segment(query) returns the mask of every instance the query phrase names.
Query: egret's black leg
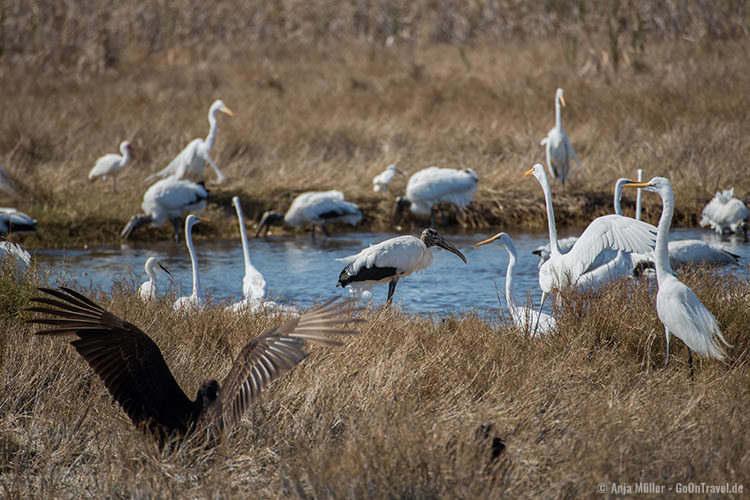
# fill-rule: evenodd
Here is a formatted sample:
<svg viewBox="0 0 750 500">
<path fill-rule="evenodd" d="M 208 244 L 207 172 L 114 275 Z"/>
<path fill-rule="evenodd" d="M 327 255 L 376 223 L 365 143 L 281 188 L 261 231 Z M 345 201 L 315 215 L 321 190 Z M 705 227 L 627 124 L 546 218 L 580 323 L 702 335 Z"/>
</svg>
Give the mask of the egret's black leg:
<svg viewBox="0 0 750 500">
<path fill-rule="evenodd" d="M 392 298 L 394 294 L 397 282 L 398 282 L 398 278 L 393 278 L 389 283 L 389 287 L 387 299 L 387 305 L 389 305 L 390 306 L 392 302 Z"/>
<path fill-rule="evenodd" d="M 431 214 L 431 219 L 430 217 L 431 223 L 431 228 L 434 229 L 435 229 L 435 210 L 434 206 L 430 208 Z"/>
<path fill-rule="evenodd" d="M 688 348 L 689 357 L 690 377 L 691 381 L 694 381 L 694 376 L 693 363 L 692 352 L 690 348 Z"/>
<path fill-rule="evenodd" d="M 329 237 L 331 236 L 325 225 L 326 224 L 324 224 L 320 226 L 323 231 L 327 237 Z"/>
<path fill-rule="evenodd" d="M 443 228 L 444 230 L 447 229 L 447 219 L 445 214 L 441 206 L 438 206 L 442 220 Z"/>
<path fill-rule="evenodd" d="M 170 219 L 170 221 L 174 229 L 175 233 L 175 240 L 178 244 L 180 241 L 180 219 L 179 217 L 175 217 Z"/>
</svg>

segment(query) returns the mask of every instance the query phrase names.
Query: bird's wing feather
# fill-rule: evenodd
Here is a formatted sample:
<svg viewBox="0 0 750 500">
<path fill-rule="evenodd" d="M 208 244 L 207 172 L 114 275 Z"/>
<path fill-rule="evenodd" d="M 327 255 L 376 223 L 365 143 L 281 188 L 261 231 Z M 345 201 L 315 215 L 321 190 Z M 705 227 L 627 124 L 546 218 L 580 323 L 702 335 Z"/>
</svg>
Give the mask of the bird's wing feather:
<svg viewBox="0 0 750 500">
<path fill-rule="evenodd" d="M 341 345 L 337 337 L 356 334 L 355 330 L 340 328 L 342 324 L 358 320 L 351 319 L 350 314 L 357 310 L 351 307 L 351 301 L 334 302 L 334 299 L 296 319 L 291 320 L 265 331 L 243 347 L 222 384 L 221 399 L 224 425 L 227 432 L 240 421 L 245 411 L 263 389 L 276 379 L 284 372 L 291 369 L 304 359 L 308 354 L 302 347 L 308 342 L 326 346 Z"/>
<path fill-rule="evenodd" d="M 144 195 L 144 205 L 148 199 L 150 202 L 157 203 L 167 209 L 175 209 L 196 203 L 208 197 L 208 193 L 204 187 L 187 180 L 177 180 L 170 178 L 158 182 L 149 188 Z M 144 211 L 149 212 L 145 205 L 143 206 Z"/>
<path fill-rule="evenodd" d="M 176 431 L 185 433 L 193 405 L 174 378 L 156 344 L 140 329 L 105 310 L 86 297 L 72 290 L 63 287 L 58 290 L 43 288 L 39 290 L 55 298 L 44 297 L 32 298 L 33 302 L 54 307 L 31 307 L 26 310 L 43 313 L 48 316 L 29 320 L 29 323 L 52 325 L 54 329 L 38 331 L 38 335 L 76 334 L 79 338 L 70 342 L 102 380 L 110 393 L 136 426 L 147 428 L 153 432 L 164 432 L 168 435 Z"/>
<path fill-rule="evenodd" d="M 407 185 L 407 196 L 410 200 L 414 197 L 433 202 L 448 201 L 461 206 L 468 204 L 475 193 L 477 188 L 477 178 L 468 171 L 445 168 L 431 167 L 413 174 Z"/>
<path fill-rule="evenodd" d="M 111 154 L 106 154 L 96 160 L 95 165 L 91 170 L 88 177 L 90 179 L 97 176 L 106 175 L 117 165 L 119 164 L 122 159 L 121 155 Z"/>
</svg>

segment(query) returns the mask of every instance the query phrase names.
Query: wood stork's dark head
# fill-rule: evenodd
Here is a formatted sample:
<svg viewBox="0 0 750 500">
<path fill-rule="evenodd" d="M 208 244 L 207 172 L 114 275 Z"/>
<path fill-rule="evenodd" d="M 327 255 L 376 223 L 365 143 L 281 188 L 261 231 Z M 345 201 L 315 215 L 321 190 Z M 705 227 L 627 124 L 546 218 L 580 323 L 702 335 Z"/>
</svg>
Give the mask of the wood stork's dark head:
<svg viewBox="0 0 750 500">
<path fill-rule="evenodd" d="M 260 235 L 261 230 L 265 229 L 264 233 L 264 237 L 267 236 L 268 231 L 271 224 L 277 224 L 281 223 L 284 219 L 284 214 L 279 212 L 271 211 L 267 211 L 263 213 L 263 214 L 259 224 L 256 232 L 254 236 L 257 237 Z"/>
<path fill-rule="evenodd" d="M 426 247 L 437 246 L 441 247 L 457 255 L 467 264 L 467 261 L 465 257 L 456 247 L 449 243 L 435 230 L 431 228 L 427 228 L 422 233 L 420 240 L 424 243 Z"/>
<path fill-rule="evenodd" d="M 398 222 L 404 210 L 411 206 L 411 202 L 405 196 L 401 195 L 396 198 L 396 203 L 394 213 L 392 217 L 392 221 L 394 224 Z"/>
</svg>

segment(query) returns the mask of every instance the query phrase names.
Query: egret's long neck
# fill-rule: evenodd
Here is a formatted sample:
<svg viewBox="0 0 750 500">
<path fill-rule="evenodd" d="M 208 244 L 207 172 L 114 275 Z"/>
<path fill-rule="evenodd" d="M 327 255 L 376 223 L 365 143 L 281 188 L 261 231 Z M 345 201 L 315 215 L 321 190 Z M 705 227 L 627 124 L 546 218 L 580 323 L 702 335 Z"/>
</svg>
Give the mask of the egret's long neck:
<svg viewBox="0 0 750 500">
<path fill-rule="evenodd" d="M 215 115 L 216 111 L 212 109 L 209 113 L 208 119 L 210 126 L 208 134 L 205 140 L 205 146 L 209 152 L 211 150 L 215 141 L 217 132 L 217 120 Z"/>
<path fill-rule="evenodd" d="M 192 226 L 186 226 L 186 239 L 187 245 L 191 260 L 192 268 L 193 285 L 192 292 L 193 296 L 199 297 L 201 292 L 200 281 L 197 258 L 196 257 L 193 243 L 192 238 Z"/>
<path fill-rule="evenodd" d="M 555 127 L 556 129 L 560 130 L 562 129 L 561 118 L 561 104 L 559 96 L 556 96 L 555 103 Z"/>
<path fill-rule="evenodd" d="M 250 257 L 249 244 L 245 226 L 244 222 L 244 218 L 242 210 L 239 205 L 236 205 L 236 210 L 239 221 L 239 225 L 241 237 L 243 252 L 244 261 L 245 267 L 246 274 L 252 266 Z"/>
<path fill-rule="evenodd" d="M 614 193 L 614 211 L 616 215 L 622 215 L 621 202 L 622 185 L 619 181 L 616 185 Z"/>
<path fill-rule="evenodd" d="M 554 212 L 551 197 L 551 192 L 549 183 L 544 175 L 541 185 L 544 193 L 546 206 L 551 252 L 553 254 L 561 254 L 559 246 L 555 223 Z"/>
<path fill-rule="evenodd" d="M 635 219 L 639 221 L 641 220 L 642 196 L 642 188 L 637 188 L 636 209 L 635 215 Z M 640 182 L 643 180 L 643 169 L 637 169 L 637 181 Z"/>
<path fill-rule="evenodd" d="M 512 315 L 515 310 L 516 306 L 513 294 L 513 284 L 515 275 L 516 253 L 515 246 L 505 245 L 509 255 L 509 260 L 506 275 L 505 291 L 506 297 L 506 302 Z"/>
<path fill-rule="evenodd" d="M 655 261 L 657 276 L 657 281 L 660 281 L 664 275 L 673 273 L 669 260 L 668 246 L 669 234 L 674 208 L 674 198 L 672 189 L 669 187 L 660 192 L 663 203 L 663 208 L 658 225 L 655 249 Z"/>
</svg>

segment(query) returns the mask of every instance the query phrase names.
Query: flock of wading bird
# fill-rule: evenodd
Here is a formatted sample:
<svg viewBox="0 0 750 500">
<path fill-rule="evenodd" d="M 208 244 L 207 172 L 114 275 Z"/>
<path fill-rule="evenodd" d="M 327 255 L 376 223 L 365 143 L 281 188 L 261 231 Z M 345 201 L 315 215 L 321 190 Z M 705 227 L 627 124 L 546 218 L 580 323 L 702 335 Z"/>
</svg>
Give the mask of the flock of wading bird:
<svg viewBox="0 0 750 500">
<path fill-rule="evenodd" d="M 350 325 L 363 320 L 356 318 L 355 300 L 330 301 L 262 333 L 243 347 L 222 383 L 209 379 L 200 386 L 195 401 L 189 400 L 171 373 L 158 347 L 140 328 L 110 313 L 76 291 L 66 288 L 40 290 L 47 295 L 32 299 L 37 305 L 26 310 L 44 314 L 28 322 L 53 326 L 37 335 L 76 335 L 71 343 L 100 377 L 135 425 L 156 437 L 161 447 L 194 434 L 212 446 L 241 421 L 242 415 L 264 387 L 308 356 L 304 344 L 340 345 L 342 337 L 358 333 Z M 613 214 L 596 218 L 578 238 L 558 241 L 547 171 L 538 163 L 524 175 L 535 177 L 544 192 L 549 228 L 550 246 L 540 248 L 539 284 L 543 293 L 538 311 L 518 306 L 513 297 L 514 267 L 517 257 L 512 239 L 504 232 L 476 244 L 502 243 L 510 256 L 506 277 L 506 300 L 513 323 L 535 337 L 555 330 L 555 318 L 541 311 L 547 296 L 572 286 L 595 287 L 631 274 L 639 267 L 655 267 L 658 291 L 655 305 L 666 334 L 665 366 L 669 360 L 669 340 L 673 333 L 689 347 L 690 373 L 693 377 L 692 352 L 723 361 L 727 344 L 716 319 L 691 290 L 676 278 L 672 268 L 688 263 L 736 264 L 738 257 L 717 246 L 697 240 L 667 241 L 675 203 L 670 180 L 657 176 L 647 182 L 623 179 L 616 182 Z M 375 283 L 389 283 L 387 301 L 390 305 L 398 280 L 431 265 L 433 247 L 442 247 L 467 262 L 463 254 L 435 230 L 435 216 L 443 202 L 453 203 L 460 209 L 468 205 L 476 192 L 478 179 L 475 171 L 432 167 L 415 172 L 407 182 L 405 195 L 397 197 L 396 214 L 409 207 L 413 213 L 430 217 L 432 225 L 419 236 L 399 236 L 371 246 L 342 260 L 345 264 L 336 286 L 353 287 L 361 299 Z M 209 196 L 202 181 L 205 164 L 211 165 L 220 184 L 228 179 L 209 156 L 217 133 L 216 112 L 233 114 L 219 99 L 210 106 L 208 137 L 191 141 L 167 167 L 148 178 L 154 182 L 143 195 L 142 214 L 134 215 L 121 232 L 124 239 L 145 223 L 160 225 L 170 220 L 179 241 L 179 218 L 190 211 L 185 221 L 185 238 L 193 268 L 193 292 L 175 301 L 173 309 L 199 312 L 203 305 L 197 261 L 191 233 Z M 303 193 L 296 198 L 286 213 L 264 212 L 255 236 L 276 222 L 298 227 L 311 223 L 313 240 L 317 225 L 327 234 L 326 223 L 343 222 L 355 225 L 363 218 L 360 209 L 337 191 Z M 278 308 L 297 315 L 296 309 L 265 300 L 265 279 L 251 263 L 247 234 L 239 199 L 235 198 L 246 271 L 243 281 L 243 300 L 229 307 L 232 312 Z M 570 170 L 570 156 L 582 168 L 561 123 L 561 109 L 565 104 L 562 88 L 555 95 L 555 126 L 543 140 L 549 174 L 564 186 Z M 711 225 L 718 233 L 747 233 L 748 210 L 729 190 L 717 194 L 704 210 L 701 225 Z M 113 177 L 113 183 L 135 152 L 127 140 L 120 145 L 121 155 L 107 155 L 98 159 L 88 178 Z M 640 220 L 640 189 L 660 194 L 664 206 L 657 228 Z M 0 231 L 33 229 L 35 220 L 10 208 L 0 212 Z M 161 265 L 153 256 L 144 265 L 149 278 L 137 291 L 143 300 L 153 299 L 157 291 L 155 269 Z M 639 188 L 636 218 L 623 216 L 620 207 L 621 189 Z M 373 190 L 383 193 L 400 170 L 394 164 L 373 179 Z M 6 242 L 4 253 L 25 252 L 16 245 Z"/>
</svg>

